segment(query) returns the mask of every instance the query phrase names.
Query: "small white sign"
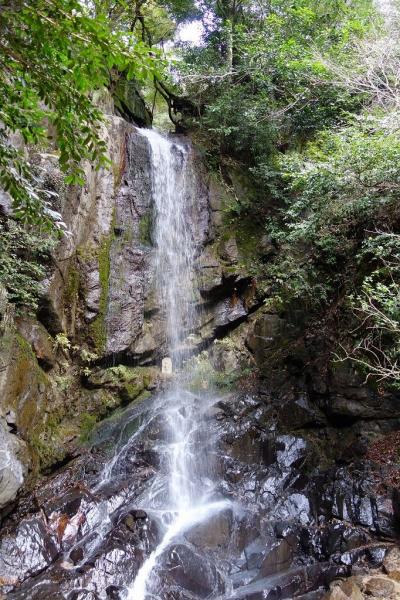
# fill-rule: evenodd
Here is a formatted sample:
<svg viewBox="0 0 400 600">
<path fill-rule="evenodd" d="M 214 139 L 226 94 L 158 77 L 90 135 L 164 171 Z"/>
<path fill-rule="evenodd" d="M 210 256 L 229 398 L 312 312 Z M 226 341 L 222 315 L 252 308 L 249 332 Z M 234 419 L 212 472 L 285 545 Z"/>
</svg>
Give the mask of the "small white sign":
<svg viewBox="0 0 400 600">
<path fill-rule="evenodd" d="M 162 369 L 161 367 L 162 374 L 167 375 L 172 375 L 173 371 L 172 366 L 172 361 L 170 357 L 166 357 L 162 359 Z"/>
</svg>

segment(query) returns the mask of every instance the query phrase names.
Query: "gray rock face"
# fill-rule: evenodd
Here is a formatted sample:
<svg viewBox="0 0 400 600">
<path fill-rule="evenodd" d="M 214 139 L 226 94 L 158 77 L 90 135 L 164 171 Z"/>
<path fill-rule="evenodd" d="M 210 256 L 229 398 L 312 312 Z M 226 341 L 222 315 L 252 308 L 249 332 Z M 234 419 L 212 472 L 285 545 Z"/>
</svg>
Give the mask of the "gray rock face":
<svg viewBox="0 0 400 600">
<path fill-rule="evenodd" d="M 23 442 L 16 436 L 10 433 L 5 420 L 0 419 L 0 508 L 5 507 L 10 501 L 14 500 L 24 481 L 24 477 L 26 469 L 18 457 L 25 446 Z"/>
<path fill-rule="evenodd" d="M 154 293 L 152 230 L 153 222 L 151 156 L 147 139 L 132 125 L 117 117 L 108 115 L 103 135 L 113 167 L 97 171 L 89 165 L 85 166 L 86 183 L 81 189 L 73 188 L 62 194 L 61 210 L 70 235 L 64 239 L 57 252 L 57 268 L 46 283 L 42 301 L 41 320 L 53 335 L 63 330 L 74 340 L 94 346 L 98 356 L 124 356 L 141 364 L 155 363 L 164 353 L 164 321 Z M 226 240 L 218 251 L 210 250 L 218 236 L 224 191 L 206 172 L 201 158 L 191 146 L 187 138 L 179 138 L 179 143 L 187 144 L 192 167 L 190 175 L 193 201 L 190 211 L 198 250 L 197 275 L 199 282 L 199 296 L 198 301 L 201 317 L 196 340 L 187 341 L 188 348 L 209 343 L 221 332 L 238 326 L 256 306 L 251 277 L 239 272 L 237 243 L 234 236 Z M 59 182 L 60 174 L 54 157 L 43 157 L 41 165 L 55 182 Z"/>
<path fill-rule="evenodd" d="M 80 188 L 71 187 L 62 194 L 60 208 L 69 233 L 62 241 L 56 253 L 56 260 L 58 267 L 46 283 L 41 318 L 49 331 L 55 334 L 63 330 L 73 337 L 82 334 L 88 322 L 93 321 L 99 311 L 102 293 L 102 284 L 99 266 L 99 257 L 110 235 L 115 207 L 115 194 L 125 163 L 125 137 L 133 127 L 120 118 L 108 116 L 102 131 L 102 135 L 107 147 L 107 152 L 113 166 L 97 170 L 87 162 L 84 166 L 85 185 Z M 61 176 L 55 161 L 45 160 L 42 167 L 53 174 L 55 180 Z"/>
<path fill-rule="evenodd" d="M 109 258 L 110 266 L 108 304 L 105 320 L 107 341 L 105 350 L 107 354 L 123 352 L 132 346 L 142 329 L 144 320 L 144 304 L 146 293 L 149 288 L 149 274 L 151 249 L 150 244 L 150 236 L 152 201 L 151 191 L 150 150 L 146 139 L 134 130 L 127 138 L 126 166 L 116 198 L 111 245 Z"/>
<path fill-rule="evenodd" d="M 12 362 L 13 343 L 14 329 L 13 308 L 7 301 L 5 289 L 0 285 L 0 509 L 15 499 L 24 482 L 29 463 L 26 445 L 15 433 L 18 416 L 16 412 L 19 408 L 13 404 L 13 399 L 9 391 L 9 385 L 12 378 L 9 374 L 13 370 L 10 366 Z"/>
<path fill-rule="evenodd" d="M 27 317 L 18 319 L 18 331 L 30 344 L 35 355 L 41 367 L 46 371 L 51 369 L 55 364 L 55 354 L 51 338 L 43 325 L 32 318 Z"/>
<path fill-rule="evenodd" d="M 296 328 L 289 322 L 277 314 L 263 313 L 255 321 L 253 326 L 249 332 L 247 343 L 249 347 L 252 351 L 258 364 L 263 372 L 270 372 L 272 365 L 271 360 L 271 356 L 275 356 L 275 363 L 278 358 L 284 359 L 286 354 L 294 351 L 293 344 L 296 334 Z"/>
<path fill-rule="evenodd" d="M 119 190 L 116 195 L 116 206 L 113 224 L 113 236 L 110 252 L 110 273 L 107 312 L 105 317 L 106 331 L 106 354 L 124 353 L 142 364 L 153 362 L 163 355 L 164 333 L 164 323 L 160 308 L 155 301 L 151 246 L 152 224 L 152 196 L 150 155 L 146 139 L 135 130 L 128 135 L 126 162 Z M 200 295 L 199 299 L 200 319 L 197 339 L 188 340 L 187 345 L 193 349 L 198 344 L 209 343 L 220 330 L 237 326 L 248 315 L 253 306 L 253 301 L 247 291 L 252 285 L 251 279 L 232 270 L 226 271 L 227 264 L 232 265 L 237 259 L 237 249 L 235 239 L 230 239 L 224 246 L 221 259 L 208 250 L 207 244 L 212 240 L 210 226 L 214 214 L 210 206 L 213 202 L 211 190 L 200 159 L 191 148 L 193 166 L 191 177 L 192 194 L 196 201 L 191 208 L 191 218 L 195 224 L 193 229 L 197 236 L 195 240 L 199 253 L 197 268 Z"/>
</svg>

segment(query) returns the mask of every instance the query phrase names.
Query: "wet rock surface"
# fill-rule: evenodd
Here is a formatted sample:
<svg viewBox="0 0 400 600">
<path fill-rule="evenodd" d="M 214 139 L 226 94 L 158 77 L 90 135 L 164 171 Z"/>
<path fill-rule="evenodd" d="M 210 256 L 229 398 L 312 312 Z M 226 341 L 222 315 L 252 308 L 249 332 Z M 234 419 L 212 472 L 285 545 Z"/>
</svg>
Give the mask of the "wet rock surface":
<svg viewBox="0 0 400 600">
<path fill-rule="evenodd" d="M 376 492 L 377 471 L 372 463 L 357 461 L 345 465 L 321 467 L 320 439 L 313 430 L 303 430 L 295 434 L 285 433 L 277 422 L 270 421 L 270 407 L 259 397 L 243 393 L 216 399 L 215 410 L 207 409 L 208 435 L 219 439 L 215 467 L 220 477 L 220 495 L 231 500 L 230 508 L 191 529 L 172 541 L 159 560 L 154 576 L 163 582 L 166 598 L 271 598 L 342 598 L 346 591 L 336 585 L 327 591 L 331 581 L 375 568 L 377 575 L 365 581 L 349 598 L 377 597 L 396 598 L 399 567 L 398 550 L 391 540 L 398 534 L 390 493 Z M 1 589 L 11 599 L 71 598 L 122 599 L 143 562 L 160 541 L 164 527 L 155 514 L 140 503 L 142 495 L 156 473 L 162 473 L 165 465 L 162 453 L 162 426 L 156 397 L 127 408 L 121 417 L 104 422 L 95 435 L 93 447 L 58 474 L 42 482 L 32 495 L 21 499 L 17 510 L 4 520 L 0 545 Z M 393 595 L 379 596 L 383 589 Z"/>
</svg>

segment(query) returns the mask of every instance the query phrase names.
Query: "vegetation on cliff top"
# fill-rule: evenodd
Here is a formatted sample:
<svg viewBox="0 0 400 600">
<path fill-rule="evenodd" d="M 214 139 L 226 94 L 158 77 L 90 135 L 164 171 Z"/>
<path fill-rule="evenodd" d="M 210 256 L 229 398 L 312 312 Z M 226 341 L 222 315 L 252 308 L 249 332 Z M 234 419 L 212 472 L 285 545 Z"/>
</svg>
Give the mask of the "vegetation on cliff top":
<svg viewBox="0 0 400 600">
<path fill-rule="evenodd" d="M 10 133 L 19 135 L 26 144 L 45 145 L 53 141 L 58 153 L 59 162 L 68 183 L 83 183 L 82 159 L 87 158 L 99 167 L 106 163 L 105 144 L 101 137 L 102 113 L 92 102 L 93 92 L 109 85 L 113 74 L 124 71 L 127 77 L 142 80 L 154 76 L 159 66 L 158 55 L 132 33 L 126 23 L 110 19 L 111 3 L 95 2 L 91 7 L 76 0 L 37 0 L 21 1 L 7 0 L 0 9 L 0 30 L 1 34 L 0 53 L 0 183 L 12 197 L 15 216 L 28 221 L 55 219 L 48 197 L 44 202 L 37 187 L 36 178 L 24 154 L 8 141 Z"/>
</svg>

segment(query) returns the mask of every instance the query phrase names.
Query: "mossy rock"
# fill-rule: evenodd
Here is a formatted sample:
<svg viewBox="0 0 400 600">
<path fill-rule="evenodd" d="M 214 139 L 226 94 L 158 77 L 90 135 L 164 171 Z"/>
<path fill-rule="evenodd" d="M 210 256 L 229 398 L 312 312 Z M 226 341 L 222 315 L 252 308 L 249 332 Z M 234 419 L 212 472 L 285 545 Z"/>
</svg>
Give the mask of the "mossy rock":
<svg viewBox="0 0 400 600">
<path fill-rule="evenodd" d="M 256 204 L 259 193 L 249 177 L 241 170 L 229 164 L 225 169 L 224 179 L 214 177 L 212 184 L 212 194 L 215 205 L 211 208 L 221 214 L 220 219 L 217 249 L 217 255 L 223 262 L 236 263 L 232 270 L 244 269 L 248 275 L 256 275 L 261 271 L 260 260 L 264 253 L 261 242 L 265 235 L 265 224 L 263 220 L 256 221 L 253 214 L 247 210 Z"/>
<path fill-rule="evenodd" d="M 80 414 L 80 441 L 84 443 L 88 441 L 95 426 L 98 420 L 97 416 L 92 414 L 86 413 Z"/>
<path fill-rule="evenodd" d="M 69 268 L 67 278 L 64 295 L 66 303 L 69 305 L 71 305 L 77 301 L 79 292 L 80 284 L 80 275 L 79 271 L 75 265 L 73 265 Z"/>
<path fill-rule="evenodd" d="M 157 369 L 150 367 L 131 367 L 123 365 L 119 365 L 105 369 L 100 369 L 94 372 L 88 377 L 87 382 L 88 386 L 95 388 L 104 388 L 117 392 L 124 402 L 129 402 L 135 399 L 152 384 L 157 376 Z"/>
<path fill-rule="evenodd" d="M 112 244 L 116 238 L 115 228 L 116 224 L 115 210 L 114 212 L 109 232 L 102 236 L 98 246 L 90 245 L 84 246 L 80 246 L 77 251 L 79 261 L 92 271 L 98 270 L 98 274 L 100 286 L 100 296 L 98 300 L 98 306 L 97 315 L 93 321 L 89 324 L 89 331 L 91 339 L 96 351 L 99 355 L 103 354 L 106 347 L 107 340 L 106 319 L 109 297 L 110 263 L 110 254 Z M 68 288 L 70 292 L 76 295 L 79 291 L 81 283 L 79 279 L 72 273 Z"/>
<path fill-rule="evenodd" d="M 29 441 L 30 446 L 33 451 L 38 462 L 38 467 L 40 471 L 44 471 L 56 463 L 62 461 L 67 455 L 68 451 L 66 445 L 66 439 L 72 438 L 78 434 L 78 428 L 70 421 L 65 421 L 61 415 L 56 412 L 51 417 L 40 426 L 37 426 L 31 433 Z"/>
<path fill-rule="evenodd" d="M 33 425 L 41 420 L 41 413 L 45 409 L 47 396 L 50 392 L 51 383 L 47 375 L 40 367 L 29 342 L 21 335 L 14 331 L 1 338 L 0 347 L 0 354 L 4 357 L 2 363 L 7 365 L 7 369 L 3 372 L 1 381 L 2 403 L 3 408 L 12 408 L 18 416 L 17 426 L 23 437 L 28 437 Z"/>
<path fill-rule="evenodd" d="M 112 233 L 103 237 L 98 253 L 98 265 L 101 290 L 99 305 L 99 311 L 97 316 L 90 326 L 90 330 L 96 350 L 100 353 L 104 351 L 107 340 L 105 319 L 107 310 L 109 290 L 110 264 L 110 254 L 111 246 L 114 236 L 114 229 L 112 228 Z"/>
<path fill-rule="evenodd" d="M 145 103 L 134 80 L 128 80 L 123 76 L 118 79 L 113 93 L 114 105 L 117 112 L 126 120 L 143 126 L 150 127 L 152 123 L 152 116 Z"/>
<path fill-rule="evenodd" d="M 144 245 L 148 246 L 152 245 L 151 235 L 152 229 L 152 216 L 149 211 L 140 217 L 139 224 L 139 242 Z"/>
</svg>

